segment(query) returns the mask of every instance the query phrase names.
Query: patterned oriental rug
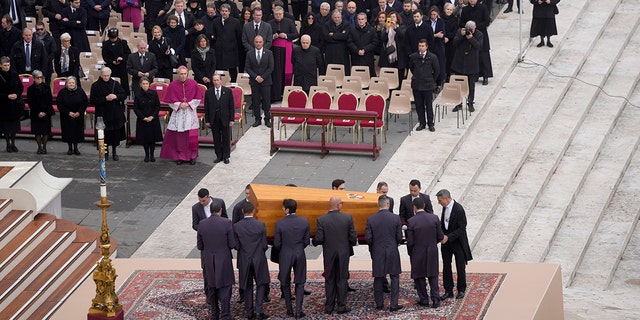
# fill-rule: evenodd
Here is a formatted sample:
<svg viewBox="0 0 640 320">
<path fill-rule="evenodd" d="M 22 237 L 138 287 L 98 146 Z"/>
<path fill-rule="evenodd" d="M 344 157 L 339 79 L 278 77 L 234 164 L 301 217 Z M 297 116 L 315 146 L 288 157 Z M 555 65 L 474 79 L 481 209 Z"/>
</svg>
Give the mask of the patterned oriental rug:
<svg viewBox="0 0 640 320">
<path fill-rule="evenodd" d="M 415 305 L 417 295 L 408 271 L 400 275 L 400 304 L 405 308 L 393 313 L 389 312 L 389 295 L 385 294 L 385 311 L 376 311 L 373 296 L 373 279 L 370 271 L 351 271 L 349 284 L 358 291 L 349 293 L 347 304 L 353 310 L 345 315 L 332 314 L 331 319 L 482 319 L 506 274 L 488 273 L 467 273 L 467 290 L 465 298 L 460 300 L 448 299 L 442 302 L 440 308 L 434 309 Z M 203 290 L 202 271 L 184 271 L 170 270 L 164 271 L 136 270 L 125 282 L 118 292 L 119 300 L 125 311 L 125 318 L 129 320 L 140 319 L 210 319 L 211 316 Z M 329 317 L 323 313 L 325 300 L 324 291 L 324 280 L 319 271 L 309 271 L 305 288 L 313 293 L 304 299 L 304 311 L 307 319 L 323 319 Z M 286 310 L 277 278 L 277 272 L 271 272 L 271 302 L 264 304 L 264 312 L 274 319 L 286 319 Z M 237 319 L 245 318 L 244 305 L 236 303 L 238 292 L 237 283 L 232 290 L 232 318 Z M 443 293 L 442 286 L 439 293 Z"/>
</svg>

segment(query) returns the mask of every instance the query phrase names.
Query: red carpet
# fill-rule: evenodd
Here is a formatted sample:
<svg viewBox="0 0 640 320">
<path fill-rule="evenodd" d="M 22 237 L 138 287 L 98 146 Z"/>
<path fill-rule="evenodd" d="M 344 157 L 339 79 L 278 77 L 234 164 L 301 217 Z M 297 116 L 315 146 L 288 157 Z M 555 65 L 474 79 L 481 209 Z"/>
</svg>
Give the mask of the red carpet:
<svg viewBox="0 0 640 320">
<path fill-rule="evenodd" d="M 467 274 L 467 290 L 465 298 L 460 300 L 449 299 L 442 302 L 441 307 L 436 309 L 415 306 L 417 296 L 408 272 L 401 274 L 399 304 L 405 306 L 402 310 L 392 313 L 387 310 L 377 311 L 374 307 L 371 271 L 351 271 L 349 284 L 358 291 L 349 294 L 347 304 L 353 311 L 344 315 L 332 315 L 333 319 L 481 319 L 503 280 L 505 274 Z M 209 319 L 210 315 L 203 291 L 202 275 L 200 271 L 160 271 L 138 270 L 131 275 L 119 290 L 118 295 L 125 312 L 125 319 Z M 313 294 L 305 297 L 304 311 L 307 315 L 306 319 L 323 319 L 328 317 L 322 312 L 324 305 L 324 280 L 319 272 L 309 272 L 306 287 Z M 265 313 L 271 315 L 271 319 L 285 319 L 284 300 L 280 299 L 280 288 L 276 272 L 271 272 L 271 302 L 264 305 Z M 232 308 L 232 318 L 237 319 L 245 318 L 243 305 L 237 304 L 237 285 L 233 287 Z M 385 307 L 389 307 L 389 298 L 387 293 Z M 440 292 L 444 293 L 441 286 Z"/>
</svg>

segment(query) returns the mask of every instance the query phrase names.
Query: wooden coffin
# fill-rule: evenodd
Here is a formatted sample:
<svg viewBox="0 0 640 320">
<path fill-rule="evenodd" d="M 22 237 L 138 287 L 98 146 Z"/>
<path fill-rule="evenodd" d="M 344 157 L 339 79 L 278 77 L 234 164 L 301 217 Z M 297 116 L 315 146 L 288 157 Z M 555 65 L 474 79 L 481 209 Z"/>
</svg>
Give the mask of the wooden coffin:
<svg viewBox="0 0 640 320">
<path fill-rule="evenodd" d="M 321 189 L 259 184 L 251 184 L 250 200 L 256 207 L 255 218 L 265 223 L 269 240 L 273 239 L 275 231 L 275 223 L 284 217 L 282 202 L 286 197 L 297 201 L 297 215 L 307 218 L 310 225 L 311 237 L 314 237 L 316 228 L 316 219 L 329 211 L 329 199 L 333 196 L 340 196 L 343 202 L 342 212 L 352 214 L 354 221 L 354 226 L 361 241 L 364 236 L 367 218 L 379 210 L 377 202 L 380 194 L 354 191 Z"/>
</svg>

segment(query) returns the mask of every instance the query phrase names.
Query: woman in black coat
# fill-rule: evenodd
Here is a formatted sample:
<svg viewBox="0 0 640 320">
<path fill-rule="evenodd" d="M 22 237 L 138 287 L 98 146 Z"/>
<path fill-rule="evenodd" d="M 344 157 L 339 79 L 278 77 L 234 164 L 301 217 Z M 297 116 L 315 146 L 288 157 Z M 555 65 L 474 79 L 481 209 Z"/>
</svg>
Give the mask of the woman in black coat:
<svg viewBox="0 0 640 320">
<path fill-rule="evenodd" d="M 401 18 L 397 12 L 391 12 L 388 16 L 390 23 L 383 31 L 382 36 L 381 34 L 382 45 L 379 62 L 379 67 L 394 67 L 398 68 L 399 83 L 401 83 L 405 76 L 405 71 L 409 66 L 409 54 L 406 45 L 406 29 Z M 394 46 L 395 50 L 391 49 L 390 46 Z"/>
<path fill-rule="evenodd" d="M 185 28 L 179 25 L 177 16 L 171 14 L 167 19 L 167 27 L 163 31 L 164 36 L 166 37 L 171 47 L 172 53 L 176 55 L 178 59 L 178 66 L 175 66 L 176 69 L 179 65 L 186 65 L 185 52 L 186 45 L 186 41 Z"/>
<path fill-rule="evenodd" d="M 196 39 L 196 47 L 192 50 L 191 57 L 191 66 L 194 73 L 194 79 L 197 83 L 205 85 L 209 88 L 211 87 L 211 78 L 216 69 L 216 63 L 215 50 L 210 47 L 208 37 L 202 33 Z"/>
<path fill-rule="evenodd" d="M 47 143 L 49 136 L 51 133 L 51 118 L 54 113 L 54 110 L 52 106 L 52 93 L 50 88 L 51 87 L 44 83 L 44 77 L 42 72 L 38 70 L 34 70 L 32 74 L 35 82 L 27 89 L 27 98 L 29 102 L 31 125 L 31 133 L 34 134 L 38 147 L 37 154 L 47 154 Z"/>
<path fill-rule="evenodd" d="M 158 71 L 156 74 L 156 78 L 164 78 L 170 81 L 172 80 L 172 67 L 170 61 L 170 45 L 167 39 L 163 34 L 161 27 L 156 25 L 151 32 L 153 37 L 149 44 L 149 52 L 153 53 L 156 57 L 158 67 Z"/>
<path fill-rule="evenodd" d="M 140 89 L 135 93 L 134 106 L 134 112 L 136 116 L 136 143 L 142 144 L 145 152 L 144 162 L 155 162 L 154 149 L 155 151 L 155 143 L 163 140 L 158 114 L 160 109 L 160 102 L 156 92 L 149 89 L 150 83 L 148 78 L 142 77 L 140 80 Z"/>
<path fill-rule="evenodd" d="M 323 41 L 322 43 L 323 37 L 322 30 L 323 26 L 318 22 L 315 21 L 316 17 L 312 12 L 308 12 L 306 16 L 302 23 L 300 31 L 300 36 L 307 34 L 311 37 L 311 45 L 312 45 L 322 50 L 323 48 Z"/>
<path fill-rule="evenodd" d="M 440 17 L 440 13 L 438 7 L 432 6 L 429 10 L 429 20 L 426 22 L 431 25 L 435 24 L 435 27 L 433 27 L 434 41 L 433 45 L 429 47 L 429 50 L 437 56 L 440 67 L 440 72 L 437 81 L 436 86 L 441 87 L 446 80 L 446 65 L 445 44 L 444 40 L 445 36 L 445 25 L 444 21 Z"/>
<path fill-rule="evenodd" d="M 75 47 L 71 46 L 71 36 L 67 33 L 60 35 L 61 47 L 57 47 L 53 54 L 53 59 L 55 71 L 58 77 L 78 76 L 80 67 L 79 54 L 79 50 Z M 66 61 L 67 67 L 65 71 L 62 70 Z M 63 54 L 65 49 L 67 51 L 66 58 Z"/>
<path fill-rule="evenodd" d="M 117 77 L 120 79 L 120 83 L 126 94 L 128 97 L 130 94 L 128 75 L 126 64 L 131 51 L 126 40 L 120 39 L 118 29 L 113 28 L 107 31 L 108 39 L 103 42 L 102 49 L 102 54 L 105 65 L 111 69 L 113 77 Z"/>
<path fill-rule="evenodd" d="M 78 148 L 78 143 L 84 141 L 84 114 L 88 104 L 88 99 L 83 89 L 78 90 L 77 81 L 74 76 L 69 76 L 66 81 L 65 88 L 61 89 L 56 98 L 57 105 L 60 112 L 60 116 L 62 135 L 62 140 L 68 144 L 68 148 L 67 155 L 75 154 L 80 155 Z"/>
<path fill-rule="evenodd" d="M 7 152 L 18 152 L 18 149 L 15 145 L 15 138 L 16 134 L 20 129 L 20 119 L 23 109 L 19 103 L 23 90 L 23 86 L 17 73 L 11 69 L 10 59 L 5 56 L 0 58 L 0 63 L 1 67 L 0 72 L 0 133 L 4 133 L 5 139 L 7 144 L 6 148 Z"/>
<path fill-rule="evenodd" d="M 558 12 L 557 4 L 560 0 L 529 0 L 533 5 L 533 17 L 530 30 L 530 37 L 533 38 L 540 35 L 541 42 L 536 47 L 541 47 L 545 45 L 544 37 L 547 37 L 547 47 L 554 47 L 550 40 L 551 35 L 557 35 L 557 28 L 555 18 L 555 16 Z"/>
<path fill-rule="evenodd" d="M 454 5 L 450 3 L 446 3 L 444 6 L 443 14 L 442 18 L 445 24 L 445 37 L 444 39 L 445 45 L 446 75 L 448 79 L 452 72 L 451 69 L 451 63 L 454 56 L 455 48 L 453 45 L 453 40 L 459 27 L 459 22 L 458 18 L 454 13 L 455 9 Z"/>
</svg>

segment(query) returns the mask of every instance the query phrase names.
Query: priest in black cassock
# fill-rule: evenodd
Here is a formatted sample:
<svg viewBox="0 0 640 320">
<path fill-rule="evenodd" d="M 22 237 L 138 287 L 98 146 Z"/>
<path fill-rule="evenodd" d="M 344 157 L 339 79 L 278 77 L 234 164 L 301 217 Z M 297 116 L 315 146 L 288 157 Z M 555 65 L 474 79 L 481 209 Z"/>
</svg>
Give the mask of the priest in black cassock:
<svg viewBox="0 0 640 320">
<path fill-rule="evenodd" d="M 95 106 L 95 113 L 96 117 L 102 117 L 105 125 L 104 133 L 106 145 L 112 147 L 112 159 L 117 162 L 119 158 L 116 152 L 117 147 L 121 141 L 126 139 L 125 126 L 125 101 L 127 96 L 120 83 L 111 78 L 111 69 L 105 66 L 101 71 L 100 79 L 92 84 L 90 92 L 90 103 Z M 105 159 L 108 159 L 108 155 L 105 155 Z"/>
<path fill-rule="evenodd" d="M 294 81 L 293 85 L 302 87 L 305 92 L 309 93 L 310 87 L 317 85 L 317 80 L 318 74 L 325 74 L 326 67 L 320 49 L 311 45 L 311 37 L 308 35 L 302 35 L 300 39 L 300 46 L 294 46 L 291 61 L 293 65 L 294 77 Z"/>
<path fill-rule="evenodd" d="M 284 86 L 291 85 L 293 72 L 293 67 L 291 63 L 292 47 L 292 41 L 299 37 L 294 21 L 288 18 L 284 17 L 284 9 L 278 6 L 274 8 L 274 19 L 269 21 L 273 34 L 273 43 L 271 49 L 274 56 L 274 70 L 272 74 L 273 82 L 271 100 L 278 101 L 282 99 Z"/>
</svg>

